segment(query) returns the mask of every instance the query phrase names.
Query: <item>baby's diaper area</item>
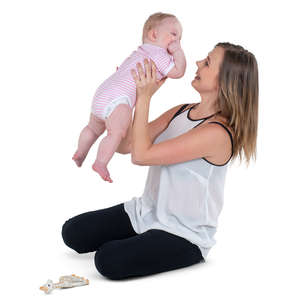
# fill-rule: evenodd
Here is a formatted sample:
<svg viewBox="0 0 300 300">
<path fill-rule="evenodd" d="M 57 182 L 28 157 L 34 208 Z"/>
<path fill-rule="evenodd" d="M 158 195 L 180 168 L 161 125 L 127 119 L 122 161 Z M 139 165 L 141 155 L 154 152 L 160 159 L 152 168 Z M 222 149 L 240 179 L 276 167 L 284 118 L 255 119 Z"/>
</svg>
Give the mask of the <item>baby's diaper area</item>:
<svg viewBox="0 0 300 300">
<path fill-rule="evenodd" d="M 127 96 L 121 96 L 123 97 L 119 97 L 111 101 L 105 108 L 103 113 L 103 117 L 104 119 L 108 118 L 115 108 L 120 104 L 128 104 L 132 109 L 131 104 L 131 102 L 129 97 Z"/>
</svg>

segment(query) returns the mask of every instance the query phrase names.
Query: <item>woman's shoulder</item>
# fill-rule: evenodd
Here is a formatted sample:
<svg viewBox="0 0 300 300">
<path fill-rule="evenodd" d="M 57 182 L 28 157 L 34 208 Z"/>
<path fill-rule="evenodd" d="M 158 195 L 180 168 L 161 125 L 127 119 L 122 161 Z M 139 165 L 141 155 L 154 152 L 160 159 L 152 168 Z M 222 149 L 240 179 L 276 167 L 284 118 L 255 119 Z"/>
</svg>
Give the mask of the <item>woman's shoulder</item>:
<svg viewBox="0 0 300 300">
<path fill-rule="evenodd" d="M 171 109 L 173 114 L 173 118 L 178 114 L 183 112 L 189 109 L 197 103 L 183 103 L 185 104 L 181 104 L 176 106 Z"/>
<path fill-rule="evenodd" d="M 174 106 L 168 110 L 163 113 L 158 117 L 154 120 L 150 122 L 150 130 L 156 131 L 155 132 L 155 137 L 156 135 L 156 134 L 160 133 L 168 127 L 170 123 L 180 112 L 184 110 L 185 106 L 189 104 L 180 104 L 175 106 Z"/>
<path fill-rule="evenodd" d="M 231 134 L 232 137 L 234 133 L 234 132 L 232 128 L 229 126 L 228 121 L 226 118 L 218 114 L 206 120 L 206 122 L 202 125 L 204 125 L 207 123 L 218 123 L 222 125 L 227 129 L 228 129 Z M 176 106 L 171 109 L 174 114 L 174 115 L 180 112 L 183 112 L 200 103 L 198 102 L 188 103 L 181 104 Z"/>
<path fill-rule="evenodd" d="M 216 123 L 220 125 L 224 128 L 224 126 L 226 130 L 227 129 L 230 133 L 233 138 L 234 131 L 233 133 L 233 129 L 229 126 L 228 121 L 227 119 L 221 116 L 215 116 L 211 118 L 210 118 L 207 123 L 211 123 L 216 124 Z"/>
<path fill-rule="evenodd" d="M 215 131 L 216 135 L 228 145 L 228 152 L 230 148 L 230 153 L 232 156 L 234 145 L 234 130 L 229 126 L 228 121 L 226 118 L 219 116 L 215 116 L 206 121 L 207 126 L 214 126 L 214 128 L 211 128 L 213 134 L 213 130 L 216 130 L 219 132 L 217 134 L 216 131 Z M 219 155 L 223 153 L 223 150 L 219 149 Z"/>
<path fill-rule="evenodd" d="M 204 157 L 208 162 L 220 166 L 226 164 L 233 154 L 234 143 L 233 136 L 234 133 L 232 129 L 228 124 L 227 119 L 219 116 L 214 116 L 208 120 L 203 125 L 207 130 L 207 134 L 216 141 L 215 146 L 211 149 L 212 153 L 210 156 Z"/>
<path fill-rule="evenodd" d="M 185 103 L 181 103 L 183 104 L 179 104 L 175 106 L 174 106 L 164 113 L 163 116 L 169 121 L 175 117 L 178 114 L 185 111 L 186 110 L 190 108 L 190 107 L 195 104 Z"/>
<path fill-rule="evenodd" d="M 194 103 L 186 103 L 181 105 L 183 106 L 184 104 L 184 110 L 187 110 L 199 103 L 200 102 L 196 102 Z"/>
</svg>

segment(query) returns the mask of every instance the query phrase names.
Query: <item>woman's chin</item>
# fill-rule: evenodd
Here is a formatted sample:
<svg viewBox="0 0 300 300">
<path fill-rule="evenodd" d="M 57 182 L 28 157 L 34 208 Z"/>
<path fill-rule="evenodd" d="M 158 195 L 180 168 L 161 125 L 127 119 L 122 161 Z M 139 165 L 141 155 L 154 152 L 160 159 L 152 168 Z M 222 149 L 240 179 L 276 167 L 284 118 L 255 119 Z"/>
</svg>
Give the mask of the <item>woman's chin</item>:
<svg viewBox="0 0 300 300">
<path fill-rule="evenodd" d="M 196 87 L 193 83 L 193 81 L 191 84 L 194 89 L 195 89 L 198 94 L 199 92 L 200 98 L 202 93 L 202 96 L 205 92 L 202 88 L 196 85 Z"/>
<path fill-rule="evenodd" d="M 199 87 L 197 85 L 197 80 L 195 79 L 194 78 L 191 82 L 192 87 L 199 92 L 200 92 L 199 89 Z"/>
</svg>

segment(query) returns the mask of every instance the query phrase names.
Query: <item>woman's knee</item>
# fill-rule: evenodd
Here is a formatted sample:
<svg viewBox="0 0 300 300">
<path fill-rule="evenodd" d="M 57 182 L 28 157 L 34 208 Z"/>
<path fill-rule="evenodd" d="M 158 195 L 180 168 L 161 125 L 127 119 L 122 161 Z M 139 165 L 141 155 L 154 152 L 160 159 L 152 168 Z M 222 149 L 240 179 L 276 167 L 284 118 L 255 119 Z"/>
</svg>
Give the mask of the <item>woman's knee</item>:
<svg viewBox="0 0 300 300">
<path fill-rule="evenodd" d="M 83 242 L 82 241 L 82 234 L 77 222 L 76 217 L 75 217 L 68 220 L 63 224 L 61 232 L 63 240 L 66 245 L 74 250 L 79 253 L 84 253 L 88 252 Z"/>
<path fill-rule="evenodd" d="M 101 275 L 110 279 L 114 280 L 118 280 L 123 279 L 128 277 L 128 274 L 126 272 L 126 267 L 120 253 L 118 251 L 118 241 L 111 241 L 104 244 L 97 250 L 95 254 L 94 261 L 96 268 Z"/>
</svg>

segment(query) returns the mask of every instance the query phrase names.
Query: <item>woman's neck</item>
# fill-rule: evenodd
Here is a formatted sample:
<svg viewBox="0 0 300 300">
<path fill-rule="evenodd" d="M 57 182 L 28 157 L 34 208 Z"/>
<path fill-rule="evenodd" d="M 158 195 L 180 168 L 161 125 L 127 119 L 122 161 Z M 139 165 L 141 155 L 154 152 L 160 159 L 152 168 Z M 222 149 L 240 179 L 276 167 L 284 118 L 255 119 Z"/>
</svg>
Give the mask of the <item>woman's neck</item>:
<svg viewBox="0 0 300 300">
<path fill-rule="evenodd" d="M 196 104 L 193 109 L 196 114 L 199 113 L 199 115 L 208 116 L 215 114 L 218 112 L 219 112 L 219 110 L 216 106 L 216 103 L 214 102 L 209 101 L 205 99 L 202 99 L 200 103 Z"/>
</svg>

